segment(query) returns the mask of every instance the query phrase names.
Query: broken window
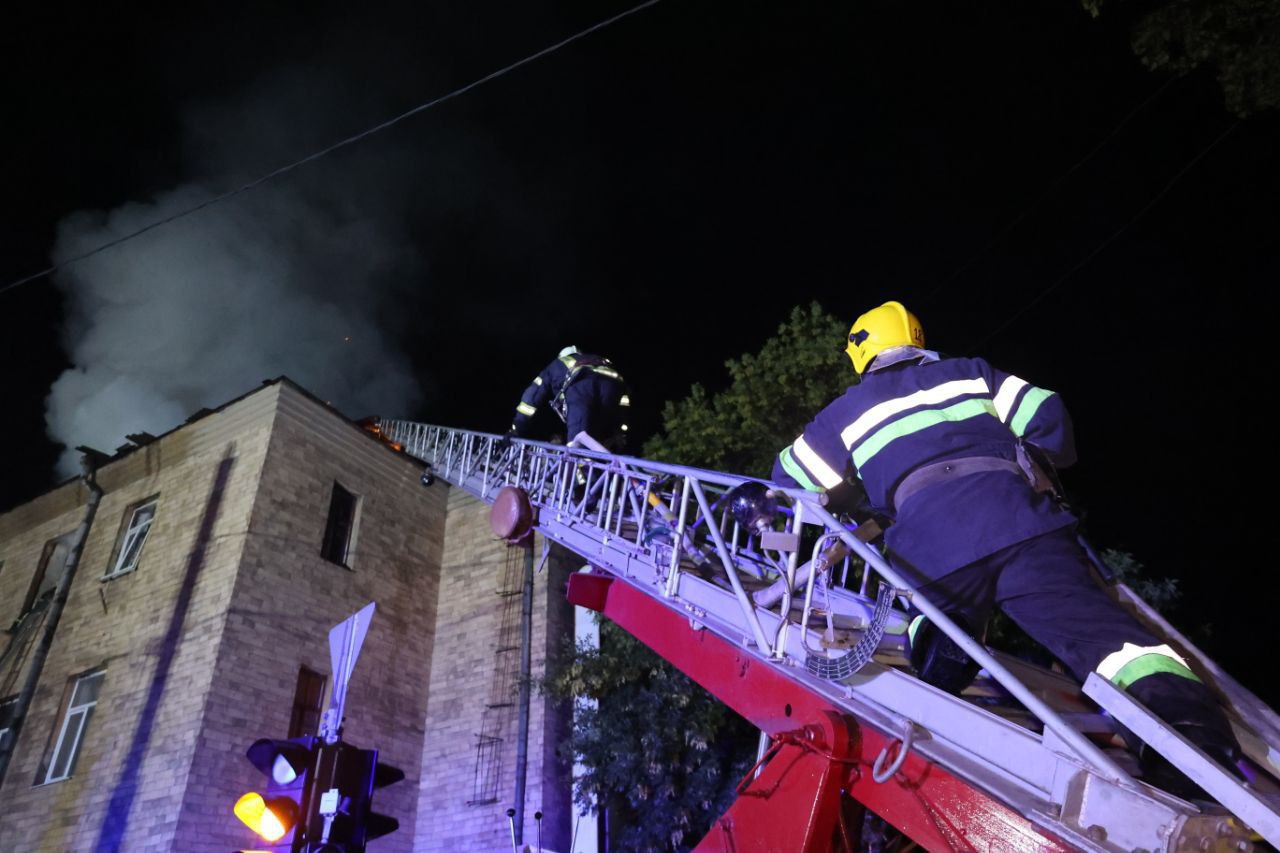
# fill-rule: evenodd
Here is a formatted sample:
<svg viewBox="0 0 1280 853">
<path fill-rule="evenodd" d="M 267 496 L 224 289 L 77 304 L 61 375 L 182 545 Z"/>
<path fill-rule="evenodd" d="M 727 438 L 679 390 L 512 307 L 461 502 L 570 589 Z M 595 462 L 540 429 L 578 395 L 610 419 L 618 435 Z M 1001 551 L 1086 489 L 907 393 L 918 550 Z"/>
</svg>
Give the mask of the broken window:
<svg viewBox="0 0 1280 853">
<path fill-rule="evenodd" d="M 47 542 L 44 547 L 35 574 L 29 587 L 22 611 L 24 614 L 32 609 L 35 605 L 51 595 L 61 576 L 73 545 L 76 531 L 71 531 Z"/>
<path fill-rule="evenodd" d="M 9 749 L 9 740 L 17 705 L 17 696 L 12 696 L 0 701 L 0 755 Z"/>
<path fill-rule="evenodd" d="M 305 735 L 318 735 L 326 677 L 305 667 L 300 667 L 294 699 L 288 737 L 292 739 Z"/>
<path fill-rule="evenodd" d="M 321 556 L 331 562 L 348 567 L 358 502 L 358 498 L 335 481 L 333 488 L 322 547 Z"/>
</svg>

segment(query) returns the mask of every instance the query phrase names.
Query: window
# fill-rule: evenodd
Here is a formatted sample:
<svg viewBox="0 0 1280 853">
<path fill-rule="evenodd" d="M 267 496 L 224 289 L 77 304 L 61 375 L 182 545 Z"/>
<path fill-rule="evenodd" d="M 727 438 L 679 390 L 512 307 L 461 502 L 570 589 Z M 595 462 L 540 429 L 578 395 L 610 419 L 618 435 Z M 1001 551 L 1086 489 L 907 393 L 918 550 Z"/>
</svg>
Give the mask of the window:
<svg viewBox="0 0 1280 853">
<path fill-rule="evenodd" d="M 0 701 L 0 755 L 9 749 L 8 741 L 17 704 L 17 696 L 12 696 Z"/>
<path fill-rule="evenodd" d="M 326 680 L 324 676 L 305 667 L 300 667 L 294 699 L 288 737 L 292 739 L 304 735 L 318 735 L 323 696 Z"/>
<path fill-rule="evenodd" d="M 322 548 L 321 556 L 328 561 L 347 567 L 357 508 L 358 498 L 339 484 L 334 482 Z"/>
<path fill-rule="evenodd" d="M 49 541 L 44 546 L 36 572 L 29 587 L 22 611 L 25 615 L 34 605 L 46 596 L 51 594 L 61 576 L 72 547 L 76 531 L 72 531 Z"/>
<path fill-rule="evenodd" d="M 104 577 L 109 578 L 131 572 L 136 568 L 156 512 L 157 499 L 153 497 L 127 508 L 111 570 Z"/>
<path fill-rule="evenodd" d="M 97 701 L 106 671 L 100 670 L 75 679 L 70 700 L 58 728 L 50 762 L 42 782 L 51 783 L 69 778 L 73 772 L 83 738 Z"/>
</svg>

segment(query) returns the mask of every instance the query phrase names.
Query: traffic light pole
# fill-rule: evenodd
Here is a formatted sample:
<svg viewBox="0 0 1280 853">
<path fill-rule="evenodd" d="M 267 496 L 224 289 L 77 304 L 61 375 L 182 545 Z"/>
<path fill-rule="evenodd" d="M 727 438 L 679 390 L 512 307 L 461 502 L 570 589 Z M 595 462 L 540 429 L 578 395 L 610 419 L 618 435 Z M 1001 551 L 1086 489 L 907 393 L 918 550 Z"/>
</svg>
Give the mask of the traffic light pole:
<svg viewBox="0 0 1280 853">
<path fill-rule="evenodd" d="M 378 749 L 363 749 L 342 740 L 343 716 L 351 674 L 376 607 L 371 603 L 329 631 L 329 641 L 333 671 L 333 690 L 322 720 L 320 737 L 306 736 L 284 740 L 260 738 L 245 752 L 248 760 L 267 777 L 266 794 L 251 791 L 241 796 L 233 808 L 233 813 L 276 853 L 363 853 L 367 842 L 398 830 L 398 819 L 372 811 L 373 791 L 405 779 L 401 769 L 380 762 Z"/>
<path fill-rule="evenodd" d="M 524 562 L 521 619 L 521 646 L 517 742 L 514 802 L 515 815 L 513 819 L 516 846 L 523 844 L 523 828 L 527 767 L 531 683 L 531 660 L 532 616 L 534 573 L 533 542 L 529 541 L 523 545 L 524 551 Z"/>
</svg>

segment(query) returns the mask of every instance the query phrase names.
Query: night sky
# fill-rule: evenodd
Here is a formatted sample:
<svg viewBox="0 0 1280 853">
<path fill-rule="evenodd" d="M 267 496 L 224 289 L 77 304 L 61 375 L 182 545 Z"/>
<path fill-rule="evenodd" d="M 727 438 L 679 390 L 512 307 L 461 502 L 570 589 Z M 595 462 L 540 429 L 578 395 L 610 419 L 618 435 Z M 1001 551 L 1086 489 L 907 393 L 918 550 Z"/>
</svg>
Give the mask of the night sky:
<svg viewBox="0 0 1280 853">
<path fill-rule="evenodd" d="M 420 400 L 381 414 L 501 432 L 524 383 L 567 342 L 611 356 L 633 387 L 638 435 L 655 428 L 661 401 L 685 395 L 692 382 L 723 386 L 723 360 L 758 348 L 794 305 L 815 300 L 844 318 L 894 297 L 921 316 L 931 347 L 976 356 L 1061 393 L 1076 421 L 1081 464 L 1066 475 L 1099 545 L 1129 550 L 1155 574 L 1181 579 L 1186 597 L 1179 623 L 1211 631 L 1206 642 L 1226 665 L 1275 704 L 1264 628 L 1277 606 L 1271 406 L 1273 286 L 1280 276 L 1280 120 L 1269 114 L 1236 122 L 1209 73 L 1174 79 L 1143 69 L 1118 21 L 1090 18 L 1077 3 L 711 3 L 669 0 L 280 180 L 337 211 L 349 205 L 411 245 L 413 258 L 349 287 L 342 274 L 323 284 L 335 305 L 353 305 L 368 287 L 383 349 L 422 386 Z M 622 3 L 335 3 L 234 5 L 199 3 L 29 7 L 0 32 L 5 113 L 5 227 L 0 230 L 0 285 L 49 265 L 59 224 L 72 214 L 147 201 L 193 181 L 215 193 L 480 77 L 626 7 Z M 38 281 L 0 295 L 5 450 L 0 466 L 0 509 L 48 489 L 60 448 L 46 436 L 45 397 L 72 360 L 67 278 Z M 216 405 L 285 370 L 263 361 L 200 405 Z M 186 399 L 200 398 L 200 353 L 195 356 Z M 252 192 L 233 201 L 224 216 L 253 210 Z M 182 232 L 198 242 L 204 214 L 196 214 Z M 287 311 L 274 318 L 280 336 L 290 333 Z"/>
</svg>

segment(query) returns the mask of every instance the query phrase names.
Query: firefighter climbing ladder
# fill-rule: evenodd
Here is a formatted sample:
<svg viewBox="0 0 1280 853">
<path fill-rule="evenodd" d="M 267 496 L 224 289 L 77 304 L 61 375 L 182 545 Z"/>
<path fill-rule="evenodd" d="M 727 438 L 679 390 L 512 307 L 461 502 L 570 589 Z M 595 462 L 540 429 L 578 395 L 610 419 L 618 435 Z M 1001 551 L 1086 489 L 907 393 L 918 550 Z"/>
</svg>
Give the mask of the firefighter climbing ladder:
<svg viewBox="0 0 1280 853">
<path fill-rule="evenodd" d="M 1280 717 L 1200 656 L 1191 664 L 1221 695 L 1254 772 L 1248 785 L 1239 781 L 1110 684 L 1092 675 L 1082 690 L 1109 714 L 1094 713 L 1073 679 L 985 649 L 917 593 L 811 493 L 786 490 L 790 506 L 783 529 L 743 529 L 720 499 L 745 479 L 712 471 L 404 421 L 382 421 L 381 435 L 429 465 L 433 474 L 491 504 L 504 487 L 519 487 L 534 507 L 538 533 L 580 555 L 594 570 L 570 577 L 569 599 L 605 613 L 772 737 L 767 759 L 698 849 L 826 849 L 838 833 L 848 842 L 858 829 L 845 820 L 845 793 L 930 850 L 1250 850 L 1250 829 L 1280 847 Z M 908 617 L 892 604 L 908 601 L 982 664 L 982 677 L 960 697 L 947 694 L 915 678 L 902 664 L 901 639 Z M 1129 754 L 1109 744 L 1117 719 L 1206 789 L 1224 808 L 1198 807 L 1133 779 Z M 829 579 L 851 571 L 848 557 L 823 571 L 822 549 L 838 540 L 863 562 L 860 590 Z M 860 669 L 844 665 L 855 653 L 866 658 L 869 642 L 875 653 Z M 888 594 L 867 595 L 872 576 Z"/>
</svg>

